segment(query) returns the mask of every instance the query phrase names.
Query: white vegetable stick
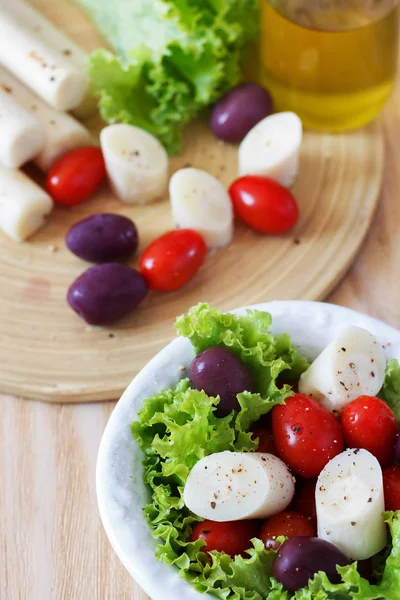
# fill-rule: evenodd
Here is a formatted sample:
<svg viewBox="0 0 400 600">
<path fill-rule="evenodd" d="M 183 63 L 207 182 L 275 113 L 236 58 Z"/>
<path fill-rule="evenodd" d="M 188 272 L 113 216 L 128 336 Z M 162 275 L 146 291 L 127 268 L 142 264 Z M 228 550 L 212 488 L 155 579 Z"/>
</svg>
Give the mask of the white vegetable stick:
<svg viewBox="0 0 400 600">
<path fill-rule="evenodd" d="M 169 187 L 172 213 L 175 225 L 179 228 L 188 228 L 196 230 L 204 237 L 207 247 L 212 248 L 225 246 L 231 242 L 233 235 L 233 213 L 231 200 L 227 191 L 220 181 L 207 172 L 193 168 L 185 168 L 176 172 L 171 178 Z"/>
<path fill-rule="evenodd" d="M 375 396 L 380 390 L 384 382 L 386 362 L 383 350 L 377 339 L 367 330 L 357 327 L 351 327 L 344 330 L 336 339 L 332 341 L 314 361 L 309 368 L 300 378 L 299 387 L 300 393 L 309 395 L 319 401 L 329 410 L 340 413 L 348 403 L 362 395 Z"/>
<path fill-rule="evenodd" d="M 57 51 L 60 55 L 65 57 L 80 70 L 84 70 L 87 57 L 87 53 L 77 44 L 62 31 L 50 22 L 42 13 L 35 9 L 30 3 L 23 0 L 0 0 L 0 8 L 7 7 L 7 9 L 14 18 L 20 22 L 31 32 L 44 40 Z"/>
<path fill-rule="evenodd" d="M 50 105 L 59 110 L 70 110 L 78 107 L 85 97 L 89 84 L 89 79 L 84 70 L 83 64 L 84 60 L 81 54 L 77 55 L 77 46 L 56 30 L 54 26 L 31 7 L 20 0 L 0 0 L 0 63 L 8 69 L 33 90 Z"/>
<path fill-rule="evenodd" d="M 156 138 L 142 129 L 130 125 L 116 124 L 103 128 L 100 135 L 100 141 L 109 179 L 114 192 L 123 203 L 130 204 L 144 204 L 160 198 L 166 192 L 168 176 L 168 157 L 164 148 Z"/>
<path fill-rule="evenodd" d="M 44 145 L 45 139 L 45 133 L 42 124 L 31 114 L 20 105 L 10 91 L 6 91 L 7 88 L 0 86 L 0 162 L 7 167 L 12 168 L 18 168 L 25 163 L 29 161 L 41 151 Z"/>
<path fill-rule="evenodd" d="M 264 453 L 243 453 L 226 451 L 207 456 L 199 461 L 192 469 L 187 480 L 184 491 L 184 501 L 187 507 L 198 516 L 220 522 L 260 518 L 266 518 L 278 513 L 286 508 L 291 501 L 294 493 L 294 480 L 287 467 L 279 458 L 273 455 Z"/>
<path fill-rule="evenodd" d="M 316 489 L 316 500 L 318 527 L 318 537 L 334 544 L 352 560 L 361 560 L 369 558 L 383 549 L 386 544 L 386 528 L 382 514 L 385 508 L 382 475 L 382 471 L 378 461 L 372 454 L 363 449 L 349 449 L 338 455 L 325 466 L 318 479 Z"/>
<path fill-rule="evenodd" d="M 45 223 L 46 218 L 53 208 L 53 201 L 41 188 L 20 171 L 0 166 L 0 229 L 11 238 L 19 242 L 25 240 L 38 230 Z"/>
<path fill-rule="evenodd" d="M 67 57 L 70 62 L 81 72 L 85 72 L 88 55 L 83 49 L 45 18 L 42 13 L 36 10 L 30 5 L 20 0 L 15 0 L 12 4 L 13 11 L 18 14 L 19 18 L 29 18 L 28 26 L 35 35 L 44 33 L 45 37 L 47 43 L 55 48 L 63 57 Z M 72 111 L 75 117 L 83 120 L 93 116 L 97 109 L 97 99 L 92 95 L 88 86 L 85 96 L 79 106 Z"/>
<path fill-rule="evenodd" d="M 298 116 L 291 112 L 282 112 L 267 117 L 257 124 L 246 136 L 240 144 L 238 153 L 239 161 L 239 176 L 254 175 L 268 177 L 278 182 L 285 187 L 290 187 L 295 181 L 299 167 L 299 156 L 302 139 L 302 123 Z"/>
<path fill-rule="evenodd" d="M 35 119 L 39 120 L 43 127 L 45 132 L 45 138 L 44 145 L 40 152 L 35 157 L 34 161 L 41 170 L 46 172 L 55 161 L 63 155 L 71 150 L 91 143 L 91 137 L 89 131 L 71 116 L 67 114 L 60 112 L 49 106 L 8 72 L 0 66 L 0 89 L 7 90 L 10 97 L 12 96 L 26 111 L 30 112 Z"/>
</svg>

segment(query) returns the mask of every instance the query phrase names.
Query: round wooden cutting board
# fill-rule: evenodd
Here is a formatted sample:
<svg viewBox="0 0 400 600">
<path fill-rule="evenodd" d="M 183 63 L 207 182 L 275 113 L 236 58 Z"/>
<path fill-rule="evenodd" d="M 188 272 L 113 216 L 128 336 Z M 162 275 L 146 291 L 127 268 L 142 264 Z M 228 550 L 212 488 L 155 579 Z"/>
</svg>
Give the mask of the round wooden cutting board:
<svg viewBox="0 0 400 600">
<path fill-rule="evenodd" d="M 210 253 L 203 268 L 193 281 L 180 291 L 166 294 L 152 293 L 136 313 L 108 329 L 87 326 L 70 309 L 65 301 L 66 291 L 71 282 L 89 266 L 68 252 L 63 242 L 68 228 L 83 217 L 98 212 L 117 212 L 131 217 L 137 224 L 141 239 L 139 253 L 154 238 L 173 227 L 167 195 L 161 202 L 146 206 L 123 206 L 106 186 L 90 201 L 71 210 L 56 208 L 47 225 L 27 243 L 17 244 L 0 233 L 0 392 L 56 402 L 82 402 L 116 399 L 140 368 L 174 336 L 173 324 L 175 317 L 200 301 L 206 301 L 223 309 L 277 299 L 321 299 L 339 282 L 360 246 L 369 227 L 378 198 L 383 168 L 383 145 L 379 123 L 358 131 L 336 136 L 306 133 L 302 149 L 300 174 L 294 188 L 301 210 L 300 223 L 288 234 L 277 237 L 261 236 L 237 223 L 234 241 L 229 247 Z M 171 160 L 171 171 L 190 165 L 209 171 L 227 185 L 236 177 L 237 147 L 221 144 L 211 136 L 206 123 L 197 122 L 187 130 L 183 154 Z M 65 0 L 37 0 L 32 3 L 87 50 L 100 46 L 101 40 L 85 16 L 76 7 Z M 131 261 L 132 266 L 137 265 L 137 257 Z"/>
</svg>

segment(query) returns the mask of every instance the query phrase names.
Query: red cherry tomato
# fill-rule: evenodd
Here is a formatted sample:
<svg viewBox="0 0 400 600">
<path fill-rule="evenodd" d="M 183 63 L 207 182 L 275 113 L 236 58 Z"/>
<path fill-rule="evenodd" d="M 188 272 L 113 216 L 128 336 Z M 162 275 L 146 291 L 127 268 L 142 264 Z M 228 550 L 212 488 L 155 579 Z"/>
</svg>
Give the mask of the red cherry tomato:
<svg viewBox="0 0 400 600">
<path fill-rule="evenodd" d="M 394 450 L 398 428 L 396 419 L 392 410 L 384 401 L 372 396 L 360 396 L 345 407 L 342 417 L 342 427 L 346 444 L 351 448 L 362 448 L 367 450 L 375 456 L 383 467 L 390 465 L 393 461 L 394 455 Z"/>
<path fill-rule="evenodd" d="M 71 206 L 79 204 L 94 194 L 100 184 L 106 176 L 106 171 L 103 156 L 100 148 L 96 147 L 84 147 L 70 151 L 55 162 L 48 172 L 46 180 L 46 189 L 56 203 L 67 206 Z"/>
<path fill-rule="evenodd" d="M 224 552 L 232 557 L 242 554 L 253 546 L 250 541 L 253 537 L 258 537 L 260 525 L 258 521 L 247 520 L 243 521 L 221 522 L 206 521 L 196 524 L 192 531 L 189 541 L 195 541 L 202 537 L 208 545 L 202 549 L 209 552 L 213 550 Z"/>
<path fill-rule="evenodd" d="M 273 516 L 263 523 L 260 533 L 260 538 L 264 543 L 267 549 L 278 549 L 280 544 L 275 540 L 280 536 L 291 538 L 299 536 L 312 537 L 316 537 L 317 533 L 315 525 L 304 516 L 297 512 L 293 511 L 285 511 Z"/>
<path fill-rule="evenodd" d="M 296 482 L 296 491 L 293 503 L 293 509 L 307 518 L 312 523 L 316 525 L 317 520 L 315 493 L 317 479 L 309 479 Z"/>
<path fill-rule="evenodd" d="M 229 191 L 235 213 L 248 225 L 256 231 L 269 234 L 279 234 L 288 231 L 297 223 L 299 216 L 299 210 L 295 199 L 290 191 L 272 179 L 256 176 L 245 176 L 238 179 L 231 185 Z"/>
<path fill-rule="evenodd" d="M 385 509 L 388 511 L 396 511 L 400 510 L 400 466 L 393 466 L 383 470 L 383 480 L 385 503 Z"/>
<path fill-rule="evenodd" d="M 259 438 L 258 448 L 257 446 L 256 452 L 265 453 L 269 453 L 278 456 L 278 453 L 273 439 L 272 430 L 258 427 L 253 429 L 253 433 L 252 438 L 254 439 Z"/>
<path fill-rule="evenodd" d="M 274 407 L 272 417 L 274 440 L 280 456 L 293 471 L 306 478 L 316 478 L 328 462 L 335 456 L 344 450 L 344 442 L 340 425 L 332 413 L 327 410 L 315 400 L 303 394 L 297 394 L 287 399 L 285 405 Z"/>
<path fill-rule="evenodd" d="M 184 285 L 192 279 L 204 261 L 206 253 L 206 246 L 203 237 L 195 231 L 188 229 L 170 231 L 151 243 L 144 251 L 140 260 L 140 271 L 147 281 L 149 288 L 160 291 L 171 291 L 176 290 Z"/>
</svg>

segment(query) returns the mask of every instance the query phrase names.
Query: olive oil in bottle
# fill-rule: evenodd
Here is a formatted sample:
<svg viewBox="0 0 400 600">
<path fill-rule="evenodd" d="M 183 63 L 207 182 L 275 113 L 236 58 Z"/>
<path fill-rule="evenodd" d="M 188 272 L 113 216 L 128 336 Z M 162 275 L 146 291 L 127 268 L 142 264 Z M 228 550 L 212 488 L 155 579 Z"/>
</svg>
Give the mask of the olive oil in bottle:
<svg viewBox="0 0 400 600">
<path fill-rule="evenodd" d="M 261 22 L 262 28 L 261 51 L 261 82 L 272 94 L 276 111 L 293 110 L 301 117 L 306 127 L 319 130 L 338 131 L 355 128 L 372 120 L 379 112 L 387 100 L 393 88 L 396 75 L 399 20 L 399 8 L 396 0 L 261 0 Z"/>
</svg>

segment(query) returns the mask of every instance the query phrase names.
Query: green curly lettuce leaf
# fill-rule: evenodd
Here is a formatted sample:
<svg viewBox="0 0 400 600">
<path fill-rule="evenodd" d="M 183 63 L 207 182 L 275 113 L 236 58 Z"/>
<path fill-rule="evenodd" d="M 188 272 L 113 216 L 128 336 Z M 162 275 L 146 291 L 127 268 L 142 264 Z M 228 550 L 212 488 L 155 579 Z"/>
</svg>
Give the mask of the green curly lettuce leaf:
<svg viewBox="0 0 400 600">
<path fill-rule="evenodd" d="M 397 360 L 394 359 L 389 361 L 386 369 L 385 380 L 382 389 L 380 393 L 380 397 L 387 402 L 394 412 L 398 422 L 400 423 L 400 366 Z"/>
<path fill-rule="evenodd" d="M 191 525 L 200 519 L 187 510 L 183 502 L 183 488 L 191 468 L 203 457 L 210 454 L 227 450 L 236 451 L 254 451 L 257 445 L 256 441 L 251 439 L 251 434 L 243 429 L 243 424 L 247 427 L 277 404 L 282 403 L 291 392 L 278 390 L 276 397 L 269 399 L 263 398 L 258 394 L 243 393 L 237 396 L 242 409 L 236 414 L 232 413 L 225 418 L 216 418 L 214 411 L 220 399 L 209 397 L 202 391 L 191 389 L 189 380 L 185 379 L 180 382 L 175 389 L 161 392 L 145 401 L 139 415 L 139 420 L 132 424 L 132 433 L 139 443 L 145 455 L 144 466 L 144 477 L 152 492 L 152 502 L 143 509 L 149 523 L 154 530 L 154 535 L 160 542 L 156 551 L 157 557 L 169 564 L 176 564 L 183 571 L 192 569 L 191 561 L 195 560 L 200 550 L 201 542 L 192 543 L 188 541 Z"/>
<path fill-rule="evenodd" d="M 90 54 L 88 66 L 94 93 L 99 96 L 99 105 L 102 116 L 108 123 L 123 122 L 142 127 L 158 137 L 172 155 L 181 148 L 183 127 L 206 106 L 216 101 L 220 95 L 232 88 L 241 78 L 241 62 L 246 42 L 256 38 L 258 26 L 258 0 L 113 0 L 75 0 L 89 14 L 106 40 L 115 51 L 116 55 L 102 49 Z"/>
<path fill-rule="evenodd" d="M 188 315 L 183 315 L 177 319 L 175 326 L 179 334 L 190 339 L 196 354 L 211 346 L 217 345 L 227 348 L 242 360 L 252 372 L 258 392 L 262 395 L 272 396 L 277 390 L 275 383 L 278 376 L 284 373 L 285 378 L 296 380 L 308 367 L 308 362 L 291 343 L 288 335 L 284 334 L 274 337 L 269 330 L 272 320 L 270 314 L 256 310 L 248 310 L 246 315 L 240 317 L 230 313 L 223 313 L 205 303 L 201 303 L 189 310 Z"/>
<path fill-rule="evenodd" d="M 209 593 L 224 600 L 262 600 L 271 592 L 271 580 L 272 566 L 276 553 L 272 551 L 266 551 L 263 544 L 259 539 L 252 540 L 253 548 L 249 549 L 246 557 L 237 556 L 233 559 L 224 553 L 212 552 L 212 562 L 205 561 L 199 570 L 190 570 L 184 574 L 184 578 L 192 584 L 196 590 L 202 593 Z"/>
</svg>

